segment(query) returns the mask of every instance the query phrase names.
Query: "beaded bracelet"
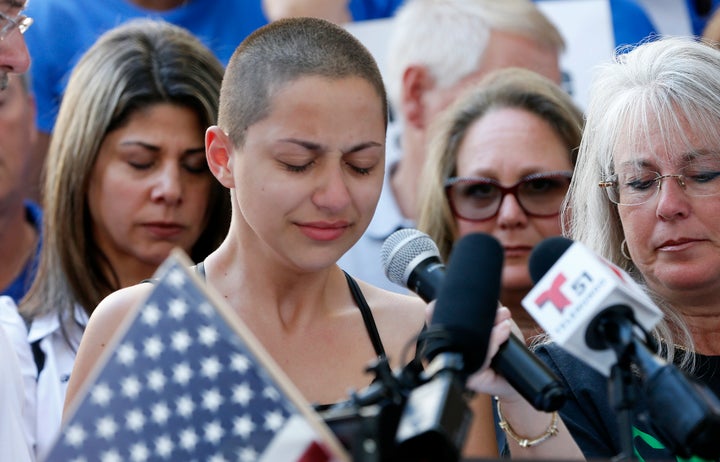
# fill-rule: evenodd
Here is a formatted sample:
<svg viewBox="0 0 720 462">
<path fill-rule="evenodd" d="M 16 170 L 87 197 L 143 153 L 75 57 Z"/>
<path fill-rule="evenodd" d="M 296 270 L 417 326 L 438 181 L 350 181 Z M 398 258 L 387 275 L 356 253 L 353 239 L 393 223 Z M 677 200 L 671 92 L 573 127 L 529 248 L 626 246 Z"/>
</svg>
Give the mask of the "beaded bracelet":
<svg viewBox="0 0 720 462">
<path fill-rule="evenodd" d="M 499 420 L 498 424 L 506 434 L 508 436 L 519 444 L 523 448 L 535 446 L 558 434 L 558 412 L 554 411 L 552 414 L 551 422 L 543 434 L 533 439 L 518 435 L 502 414 L 500 401 L 496 396 L 495 398 Z"/>
</svg>

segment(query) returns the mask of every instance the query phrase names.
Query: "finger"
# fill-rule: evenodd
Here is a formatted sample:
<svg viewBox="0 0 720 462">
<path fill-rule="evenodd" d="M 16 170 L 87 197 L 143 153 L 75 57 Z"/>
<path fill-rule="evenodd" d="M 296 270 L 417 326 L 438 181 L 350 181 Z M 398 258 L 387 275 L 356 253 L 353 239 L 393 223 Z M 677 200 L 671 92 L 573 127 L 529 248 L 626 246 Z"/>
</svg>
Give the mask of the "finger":
<svg viewBox="0 0 720 462">
<path fill-rule="evenodd" d="M 499 349 L 500 345 L 506 341 L 509 337 L 511 329 L 511 320 L 504 320 L 493 327 L 489 340 L 488 351 L 485 361 L 481 369 L 486 369 Z"/>
<path fill-rule="evenodd" d="M 434 311 L 436 303 L 436 300 L 431 300 L 433 301 L 429 302 L 426 308 L 426 324 L 430 325 Z"/>
<path fill-rule="evenodd" d="M 503 321 L 507 320 L 511 318 L 511 313 L 510 309 L 504 306 L 500 306 L 496 311 L 495 324 L 497 324 Z"/>
</svg>

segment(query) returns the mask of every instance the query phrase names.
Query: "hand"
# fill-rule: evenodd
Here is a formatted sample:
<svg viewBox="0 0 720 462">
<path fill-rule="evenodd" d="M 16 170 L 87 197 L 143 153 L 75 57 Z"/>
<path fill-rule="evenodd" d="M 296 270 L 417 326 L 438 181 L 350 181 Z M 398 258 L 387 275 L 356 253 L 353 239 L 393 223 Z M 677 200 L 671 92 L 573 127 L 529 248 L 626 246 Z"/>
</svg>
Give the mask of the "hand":
<svg viewBox="0 0 720 462">
<path fill-rule="evenodd" d="M 482 367 L 468 378 L 466 385 L 469 390 L 501 397 L 505 401 L 523 400 L 523 398 L 517 392 L 504 378 L 489 367 L 490 363 L 492 359 L 498 351 L 500 346 L 508 339 L 511 332 L 515 334 L 518 338 L 524 339 L 520 330 L 511 318 L 511 311 L 506 307 L 500 306 L 496 313 L 495 323 L 490 336 L 488 351 L 485 361 Z"/>
</svg>

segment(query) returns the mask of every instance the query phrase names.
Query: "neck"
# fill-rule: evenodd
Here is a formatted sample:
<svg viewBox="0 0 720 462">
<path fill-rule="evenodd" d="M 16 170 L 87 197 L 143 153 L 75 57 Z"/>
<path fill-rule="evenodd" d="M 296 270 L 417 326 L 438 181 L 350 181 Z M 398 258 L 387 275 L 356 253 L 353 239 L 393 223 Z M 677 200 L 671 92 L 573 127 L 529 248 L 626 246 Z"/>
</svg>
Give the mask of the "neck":
<svg viewBox="0 0 720 462">
<path fill-rule="evenodd" d="M 205 261 L 207 280 L 236 313 L 248 324 L 258 323 L 267 326 L 276 324 L 285 332 L 290 332 L 308 324 L 315 316 L 324 316 L 329 311 L 341 306 L 347 294 L 347 287 L 342 273 L 336 265 L 316 271 L 295 271 L 286 264 L 274 258 L 275 254 L 268 255 L 266 246 L 251 237 L 244 239 L 238 237 L 236 229 L 231 225 L 228 237 Z"/>
<path fill-rule="evenodd" d="M 720 355 L 720 319 L 716 312 L 708 312 L 701 314 L 684 315 L 683 317 L 689 328 L 697 352 L 705 355 L 714 356 Z"/>
<path fill-rule="evenodd" d="M 0 211 L 0 262 L 0 288 L 5 288 L 19 275 L 29 260 L 34 255 L 38 234 L 34 227 L 26 220 L 24 205 L 20 202 L 9 208 Z"/>
<path fill-rule="evenodd" d="M 152 277 L 159 265 L 156 265 L 141 261 L 134 257 L 128 256 L 113 255 L 107 257 L 118 279 L 119 288 L 125 288 L 139 283 L 144 280 Z M 108 273 L 108 278 L 112 275 Z"/>
<path fill-rule="evenodd" d="M 672 291 L 658 292 L 665 302 L 667 307 L 679 315 L 691 334 L 695 349 L 699 353 L 707 355 L 720 355 L 720 316 L 718 316 L 718 300 L 720 300 L 720 291 L 715 287 L 709 287 L 703 291 Z"/>
</svg>

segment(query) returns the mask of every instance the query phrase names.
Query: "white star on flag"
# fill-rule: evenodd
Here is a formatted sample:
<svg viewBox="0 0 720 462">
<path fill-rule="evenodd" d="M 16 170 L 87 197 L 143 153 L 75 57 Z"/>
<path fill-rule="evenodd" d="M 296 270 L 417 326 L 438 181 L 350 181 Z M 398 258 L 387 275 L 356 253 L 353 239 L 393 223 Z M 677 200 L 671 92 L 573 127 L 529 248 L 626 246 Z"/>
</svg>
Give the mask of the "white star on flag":
<svg viewBox="0 0 720 462">
<path fill-rule="evenodd" d="M 108 348 L 108 357 L 101 361 L 80 399 L 74 403 L 73 409 L 46 461 L 121 461 L 142 462 L 175 460 L 220 461 L 350 461 L 349 456 L 329 429 L 242 323 L 219 298 L 211 296 L 208 289 L 192 270 L 188 258 L 176 250 L 158 270 L 152 292 L 146 300 L 132 312 L 133 322 Z"/>
</svg>

